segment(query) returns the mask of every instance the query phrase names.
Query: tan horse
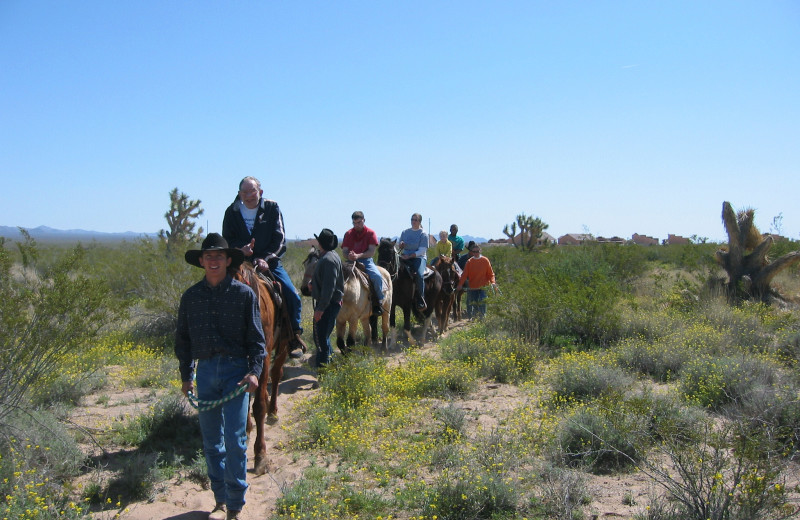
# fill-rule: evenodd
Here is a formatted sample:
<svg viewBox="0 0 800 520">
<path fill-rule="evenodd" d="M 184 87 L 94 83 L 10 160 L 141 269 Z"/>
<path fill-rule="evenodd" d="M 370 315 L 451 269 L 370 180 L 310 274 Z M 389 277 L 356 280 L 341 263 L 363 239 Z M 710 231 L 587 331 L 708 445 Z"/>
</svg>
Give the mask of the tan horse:
<svg viewBox="0 0 800 520">
<path fill-rule="evenodd" d="M 265 421 L 268 413 L 271 418 L 276 419 L 278 410 L 277 403 L 280 382 L 283 375 L 283 367 L 288 354 L 288 346 L 292 336 L 291 324 L 285 306 L 278 308 L 265 281 L 257 275 L 252 265 L 245 261 L 236 272 L 231 273 L 234 278 L 248 285 L 257 294 L 261 320 L 265 338 L 266 354 L 257 390 L 251 395 L 252 415 L 248 414 L 247 429 L 248 437 L 255 426 L 256 436 L 254 445 L 255 459 L 254 473 L 258 475 L 265 474 L 269 466 L 266 454 Z M 269 396 L 267 391 L 270 381 L 272 385 Z"/>
<path fill-rule="evenodd" d="M 373 342 L 378 342 L 377 319 L 372 315 L 372 294 L 369 284 L 369 279 L 362 267 L 355 262 L 343 262 L 344 288 L 342 307 L 336 319 L 336 326 L 337 346 L 342 353 L 349 353 L 354 345 L 359 322 L 361 323 L 364 336 L 364 343 L 368 344 L 371 337 Z M 389 329 L 389 314 L 391 306 L 392 292 L 392 287 L 390 275 L 385 269 L 378 267 L 383 279 L 382 331 L 383 331 L 382 345 L 386 348 Z M 314 267 L 320 256 L 320 252 L 313 245 L 304 263 L 304 276 L 300 291 L 305 295 L 310 295 L 308 284 L 313 275 Z M 347 335 L 345 340 L 345 331 Z"/>
</svg>

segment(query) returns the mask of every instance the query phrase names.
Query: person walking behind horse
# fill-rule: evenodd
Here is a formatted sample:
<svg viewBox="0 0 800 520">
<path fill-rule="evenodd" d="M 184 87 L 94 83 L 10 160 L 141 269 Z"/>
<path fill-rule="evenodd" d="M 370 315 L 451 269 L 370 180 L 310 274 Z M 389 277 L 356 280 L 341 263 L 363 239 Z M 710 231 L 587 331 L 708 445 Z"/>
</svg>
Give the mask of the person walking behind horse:
<svg viewBox="0 0 800 520">
<path fill-rule="evenodd" d="M 427 262 L 426 254 L 429 242 L 428 236 L 421 227 L 422 217 L 420 213 L 414 213 L 411 217 L 411 227 L 405 230 L 401 233 L 399 246 L 401 253 L 400 258 L 413 270 L 417 273 L 416 285 L 417 289 L 417 307 L 420 311 L 424 311 L 427 307 L 424 297 L 425 282 L 424 281 L 424 274 Z"/>
<path fill-rule="evenodd" d="M 247 454 L 246 426 L 250 400 L 245 392 L 235 393 L 243 386 L 249 394 L 256 390 L 266 354 L 257 296 L 247 285 L 232 279 L 226 269 L 237 269 L 245 259 L 242 250 L 231 248 L 221 235 L 212 232 L 203 241 L 200 250 L 188 250 L 184 259 L 190 264 L 205 269 L 204 279 L 186 290 L 180 300 L 175 341 L 175 352 L 178 359 L 183 392 L 186 396 L 195 390 L 193 376 L 196 372 L 197 400 L 216 401 L 233 394 L 233 398 L 216 407 L 198 413 L 208 474 L 216 504 L 208 518 L 212 520 L 236 520 L 245 503 Z"/>
<path fill-rule="evenodd" d="M 453 251 L 453 245 L 448 239 L 448 235 L 446 231 L 443 230 L 439 232 L 439 239 L 436 243 L 434 249 L 434 256 L 430 262 L 431 267 L 434 267 L 437 263 L 441 254 L 452 259 Z"/>
<path fill-rule="evenodd" d="M 248 176 L 240 180 L 238 193 L 233 203 L 226 209 L 223 220 L 222 234 L 231 246 L 241 249 L 247 259 L 252 262 L 258 272 L 270 272 L 280 284 L 283 303 L 287 308 L 293 332 L 293 339 L 290 346 L 290 356 L 297 359 L 308 349 L 302 338 L 301 315 L 302 308 L 300 297 L 280 260 L 286 251 L 285 232 L 283 218 L 277 202 L 263 198 L 263 192 L 260 181 L 254 177 Z"/>
<path fill-rule="evenodd" d="M 384 298 L 383 289 L 383 279 L 374 262 L 373 257 L 378 244 L 377 234 L 364 224 L 365 220 L 363 212 L 355 211 L 351 216 L 353 228 L 345 232 L 342 242 L 342 250 L 346 259 L 350 261 L 356 261 L 363 265 L 373 285 L 373 297 L 372 314 L 376 316 L 382 315 L 382 303 Z"/>
<path fill-rule="evenodd" d="M 451 242 L 452 246 L 452 251 L 454 260 L 458 260 L 459 256 L 464 249 L 464 239 L 458 235 L 459 227 L 455 224 L 450 225 L 450 233 L 447 238 Z"/>
<path fill-rule="evenodd" d="M 330 361 L 333 353 L 330 337 L 340 310 L 344 293 L 344 280 L 341 260 L 335 250 L 338 245 L 338 238 L 331 229 L 324 228 L 316 238 L 323 252 L 316 264 L 310 284 L 311 294 L 315 303 L 313 319 L 313 335 L 317 350 L 316 368 L 320 368 L 327 365 Z"/>
<path fill-rule="evenodd" d="M 471 257 L 466 263 L 462 274 L 459 280 L 458 290 L 468 283 L 467 298 L 467 303 L 468 315 L 472 318 L 485 316 L 486 310 L 485 300 L 487 296 L 484 287 L 490 284 L 494 290 L 496 287 L 495 276 L 490 262 L 488 258 L 481 255 L 481 247 L 473 243 L 470 250 Z"/>
</svg>

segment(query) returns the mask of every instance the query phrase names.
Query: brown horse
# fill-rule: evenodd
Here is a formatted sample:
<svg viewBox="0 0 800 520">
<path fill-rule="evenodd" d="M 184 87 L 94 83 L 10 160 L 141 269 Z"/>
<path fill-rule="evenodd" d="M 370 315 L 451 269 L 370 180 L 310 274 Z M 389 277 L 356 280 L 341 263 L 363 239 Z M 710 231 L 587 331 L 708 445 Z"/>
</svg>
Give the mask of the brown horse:
<svg viewBox="0 0 800 520">
<path fill-rule="evenodd" d="M 411 340 L 411 318 L 412 314 L 423 323 L 422 337 L 418 344 L 423 345 L 430 327 L 431 317 L 434 311 L 434 303 L 437 299 L 442 283 L 441 275 L 435 270 L 425 280 L 424 300 L 430 303 L 425 310 L 420 312 L 415 304 L 417 288 L 413 277 L 415 276 L 405 264 L 399 260 L 399 256 L 396 247 L 396 241 L 386 238 L 382 238 L 378 247 L 378 265 L 388 271 L 393 281 L 393 291 L 390 318 L 390 325 L 394 328 L 396 321 L 396 307 L 400 307 L 403 311 L 404 317 L 404 329 L 407 339 Z"/>
<path fill-rule="evenodd" d="M 361 322 L 364 335 L 364 343 L 368 345 L 370 338 L 374 343 L 378 342 L 377 319 L 372 314 L 372 300 L 373 296 L 369 284 L 369 279 L 362 267 L 355 262 L 344 262 L 343 266 L 344 284 L 344 292 L 341 310 L 337 316 L 336 325 L 337 346 L 342 353 L 348 353 L 355 344 L 358 323 Z M 386 270 L 379 267 L 383 281 L 383 288 L 384 298 L 383 303 L 382 326 L 383 332 L 382 345 L 386 347 L 389 328 L 388 316 L 392 297 L 392 288 L 390 276 Z M 319 259 L 320 253 L 313 245 L 304 263 L 304 276 L 301 285 L 301 293 L 310 297 L 308 284 L 312 277 L 316 263 Z M 345 341 L 345 331 L 347 331 L 347 337 Z"/>
<path fill-rule="evenodd" d="M 250 262 L 245 262 L 231 275 L 236 279 L 248 285 L 255 293 L 258 298 L 261 321 L 265 339 L 266 355 L 256 394 L 251 394 L 252 408 L 252 416 L 248 415 L 247 431 L 248 437 L 254 426 L 256 430 L 256 437 L 254 446 L 255 458 L 255 474 L 260 475 L 266 473 L 269 464 L 266 455 L 265 421 L 268 413 L 271 418 L 277 418 L 277 401 L 280 382 L 283 376 L 283 367 L 288 354 L 288 346 L 292 336 L 291 326 L 285 305 L 278 308 L 266 283 L 255 271 Z M 269 381 L 272 383 L 270 395 L 267 391 Z"/>
<path fill-rule="evenodd" d="M 439 334 L 443 333 L 447 330 L 449 317 L 451 308 L 455 300 L 457 288 L 459 280 L 459 275 L 452 258 L 441 254 L 435 268 L 439 273 L 442 279 L 442 286 L 435 304 L 435 310 Z"/>
</svg>

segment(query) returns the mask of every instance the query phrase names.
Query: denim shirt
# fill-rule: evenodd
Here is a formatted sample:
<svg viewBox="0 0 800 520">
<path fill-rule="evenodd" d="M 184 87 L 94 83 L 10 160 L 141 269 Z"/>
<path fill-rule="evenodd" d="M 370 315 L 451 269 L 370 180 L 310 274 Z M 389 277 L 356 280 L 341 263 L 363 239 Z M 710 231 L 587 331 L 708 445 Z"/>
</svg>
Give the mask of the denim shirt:
<svg viewBox="0 0 800 520">
<path fill-rule="evenodd" d="M 179 308 L 175 344 L 175 352 L 179 362 L 182 382 L 191 380 L 195 365 L 195 360 L 208 358 L 219 355 L 248 359 L 250 371 L 259 377 L 262 371 L 265 355 L 265 338 L 263 333 L 257 297 L 247 285 L 227 277 L 215 287 L 210 286 L 204 279 L 191 287 L 182 295 Z"/>
</svg>

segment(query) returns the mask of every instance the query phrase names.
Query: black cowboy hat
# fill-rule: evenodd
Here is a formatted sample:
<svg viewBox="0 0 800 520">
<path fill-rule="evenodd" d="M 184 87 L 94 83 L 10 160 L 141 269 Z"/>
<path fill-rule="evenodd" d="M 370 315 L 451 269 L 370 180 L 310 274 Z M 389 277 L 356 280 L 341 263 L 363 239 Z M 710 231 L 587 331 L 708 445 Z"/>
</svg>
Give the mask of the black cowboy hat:
<svg viewBox="0 0 800 520">
<path fill-rule="evenodd" d="M 232 259 L 230 267 L 236 269 L 241 265 L 244 260 L 244 255 L 242 251 L 236 248 L 230 248 L 226 240 L 219 233 L 211 233 L 203 240 L 200 250 L 186 250 L 185 257 L 186 262 L 197 267 L 202 267 L 199 262 L 199 259 L 205 251 L 218 250 L 225 251 L 228 257 Z"/>
<path fill-rule="evenodd" d="M 319 235 L 314 235 L 317 240 L 319 244 L 324 250 L 328 251 L 332 251 L 336 249 L 338 245 L 338 238 L 335 233 L 331 230 L 327 228 L 323 228 Z"/>
</svg>

